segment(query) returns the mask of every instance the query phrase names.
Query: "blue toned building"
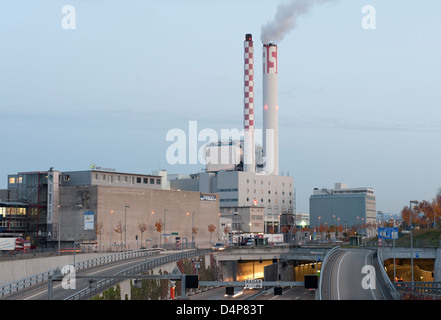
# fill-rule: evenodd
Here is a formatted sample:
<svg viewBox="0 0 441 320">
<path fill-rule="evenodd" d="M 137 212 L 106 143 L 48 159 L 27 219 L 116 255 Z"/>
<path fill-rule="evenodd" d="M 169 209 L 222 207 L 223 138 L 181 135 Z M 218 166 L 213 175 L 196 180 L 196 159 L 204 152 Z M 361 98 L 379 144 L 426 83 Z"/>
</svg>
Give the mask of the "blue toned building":
<svg viewBox="0 0 441 320">
<path fill-rule="evenodd" d="M 351 229 L 365 237 L 370 237 L 375 235 L 376 229 L 376 201 L 373 188 L 366 187 L 354 188 L 348 188 L 346 184 L 340 183 L 336 183 L 334 189 L 320 188 L 315 188 L 310 198 L 310 221 L 311 227 L 318 228 L 322 225 L 329 228 L 334 225 L 343 229 Z"/>
</svg>

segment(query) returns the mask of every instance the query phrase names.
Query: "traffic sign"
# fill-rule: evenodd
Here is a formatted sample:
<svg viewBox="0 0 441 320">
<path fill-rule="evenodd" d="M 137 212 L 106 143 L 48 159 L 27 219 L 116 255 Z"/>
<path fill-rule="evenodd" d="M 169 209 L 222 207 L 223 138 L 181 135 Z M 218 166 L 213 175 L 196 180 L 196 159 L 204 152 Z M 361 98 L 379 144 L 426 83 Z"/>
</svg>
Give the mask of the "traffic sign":
<svg viewBox="0 0 441 320">
<path fill-rule="evenodd" d="M 378 238 L 387 239 L 398 239 L 398 228 L 396 227 L 384 227 L 386 228 L 379 227 L 378 230 Z"/>
<path fill-rule="evenodd" d="M 245 282 L 245 289 L 250 289 L 263 288 L 263 280 L 261 279 L 246 279 Z"/>
</svg>

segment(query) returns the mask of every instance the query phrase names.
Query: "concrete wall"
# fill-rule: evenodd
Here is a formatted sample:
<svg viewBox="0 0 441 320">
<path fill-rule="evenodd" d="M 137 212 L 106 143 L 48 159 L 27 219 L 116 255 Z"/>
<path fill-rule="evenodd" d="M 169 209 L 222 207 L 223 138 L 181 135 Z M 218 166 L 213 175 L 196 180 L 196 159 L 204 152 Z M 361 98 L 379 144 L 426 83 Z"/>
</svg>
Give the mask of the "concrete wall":
<svg viewBox="0 0 441 320">
<path fill-rule="evenodd" d="M 437 248 L 436 251 L 436 257 L 434 265 L 434 281 L 437 282 L 441 282 L 441 248 Z"/>
</svg>

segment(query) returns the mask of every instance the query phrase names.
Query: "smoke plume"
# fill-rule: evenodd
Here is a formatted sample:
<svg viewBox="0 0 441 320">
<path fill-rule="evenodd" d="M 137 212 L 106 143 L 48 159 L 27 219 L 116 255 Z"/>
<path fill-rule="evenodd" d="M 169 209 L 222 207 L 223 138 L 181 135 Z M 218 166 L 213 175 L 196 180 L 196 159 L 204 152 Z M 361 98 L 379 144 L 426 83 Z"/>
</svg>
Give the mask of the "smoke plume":
<svg viewBox="0 0 441 320">
<path fill-rule="evenodd" d="M 267 44 L 271 42 L 276 43 L 280 42 L 286 34 L 297 27 L 297 21 L 299 17 L 307 13 L 314 4 L 318 4 L 320 5 L 335 0 L 294 0 L 287 2 L 283 2 L 278 5 L 277 11 L 274 19 L 261 27 L 261 40 L 263 44 Z"/>
</svg>

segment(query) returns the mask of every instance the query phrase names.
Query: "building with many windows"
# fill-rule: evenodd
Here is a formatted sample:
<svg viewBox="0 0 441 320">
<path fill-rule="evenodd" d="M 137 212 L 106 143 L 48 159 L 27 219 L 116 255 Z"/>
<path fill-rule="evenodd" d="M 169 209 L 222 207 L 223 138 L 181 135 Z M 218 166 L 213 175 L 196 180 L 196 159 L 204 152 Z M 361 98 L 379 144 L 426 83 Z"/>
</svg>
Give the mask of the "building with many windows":
<svg viewBox="0 0 441 320">
<path fill-rule="evenodd" d="M 240 208 L 263 207 L 263 222 L 261 232 L 268 233 L 280 233 L 280 216 L 285 213 L 294 214 L 295 200 L 293 181 L 293 177 L 281 175 L 272 175 L 232 170 L 230 171 L 204 172 L 190 175 L 186 177 L 181 176 L 178 178 L 169 177 L 170 188 L 173 190 L 189 190 L 210 193 L 219 193 L 220 214 L 225 214 L 229 212 L 243 212 Z"/>
<path fill-rule="evenodd" d="M 364 187 L 358 188 L 348 188 L 346 184 L 340 183 L 336 183 L 334 189 L 320 188 L 315 188 L 310 198 L 310 226 L 318 229 L 321 225 L 329 227 L 332 226 L 342 227 L 344 229 L 353 229 L 364 236 L 370 236 L 375 235 L 376 229 L 375 225 L 376 213 L 376 202 L 373 188 Z"/>
</svg>

